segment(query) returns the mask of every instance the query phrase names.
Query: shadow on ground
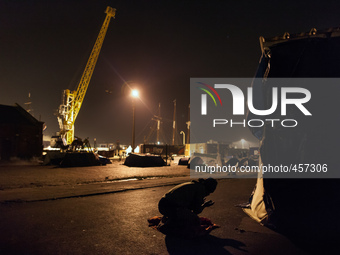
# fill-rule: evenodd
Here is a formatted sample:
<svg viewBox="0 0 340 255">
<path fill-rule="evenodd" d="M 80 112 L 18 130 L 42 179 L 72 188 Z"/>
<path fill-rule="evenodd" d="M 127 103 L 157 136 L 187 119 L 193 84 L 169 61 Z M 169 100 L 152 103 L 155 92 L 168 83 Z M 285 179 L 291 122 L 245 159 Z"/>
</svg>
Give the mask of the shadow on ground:
<svg viewBox="0 0 340 255">
<path fill-rule="evenodd" d="M 247 246 L 245 244 L 239 241 L 232 239 L 224 239 L 209 235 L 204 237 L 193 239 L 185 239 L 172 236 L 166 236 L 165 241 L 167 249 L 170 255 L 187 254 L 198 254 L 196 255 L 211 254 L 223 255 L 232 254 L 224 247 L 232 247 L 238 250 L 242 251 L 247 252 L 243 247 Z"/>
</svg>

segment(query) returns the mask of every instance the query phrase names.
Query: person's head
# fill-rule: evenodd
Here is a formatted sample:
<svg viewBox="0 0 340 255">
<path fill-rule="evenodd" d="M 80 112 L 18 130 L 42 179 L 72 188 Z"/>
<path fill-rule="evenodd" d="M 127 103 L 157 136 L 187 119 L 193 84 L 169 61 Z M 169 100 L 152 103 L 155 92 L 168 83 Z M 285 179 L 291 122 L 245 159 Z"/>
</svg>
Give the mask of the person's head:
<svg viewBox="0 0 340 255">
<path fill-rule="evenodd" d="M 208 195 L 214 192 L 217 186 L 217 182 L 216 180 L 212 178 L 207 178 L 209 179 L 199 179 L 199 182 L 203 184 L 205 186 L 206 194 L 207 195 Z"/>
</svg>

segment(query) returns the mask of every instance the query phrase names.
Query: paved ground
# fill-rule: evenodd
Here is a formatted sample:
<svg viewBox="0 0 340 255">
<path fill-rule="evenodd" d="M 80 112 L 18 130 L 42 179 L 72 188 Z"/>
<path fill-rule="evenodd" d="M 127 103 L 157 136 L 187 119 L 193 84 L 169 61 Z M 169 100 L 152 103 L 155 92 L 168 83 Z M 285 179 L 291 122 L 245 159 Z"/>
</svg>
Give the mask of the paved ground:
<svg viewBox="0 0 340 255">
<path fill-rule="evenodd" d="M 144 168 L 127 167 L 121 164 L 123 163 L 118 161 L 105 166 L 87 167 L 62 168 L 54 166 L 30 165 L 27 164 L 23 165 L 4 165 L 0 166 L 0 202 L 19 201 L 32 201 L 92 195 L 96 195 L 156 186 L 174 184 L 189 180 L 189 170 L 184 166 L 175 165 L 166 167 Z"/>
<path fill-rule="evenodd" d="M 286 237 L 258 224 L 246 215 L 236 204 L 247 201 L 255 183 L 256 179 L 220 179 L 218 188 L 210 197 L 216 202 L 214 206 L 201 213 L 223 227 L 213 231 L 209 237 L 192 240 L 185 240 L 167 237 L 148 227 L 146 219 L 159 214 L 157 204 L 161 196 L 174 185 L 190 179 L 188 169 L 184 166 L 178 166 L 155 168 L 129 168 L 116 163 L 112 165 L 97 167 L 71 168 L 57 168 L 49 166 L 0 166 L 0 211 L 1 215 L 0 230 L 0 254 L 262 254 L 307 254 L 305 247 L 298 247 Z"/>
<path fill-rule="evenodd" d="M 181 177 L 190 175 L 189 170 L 184 166 L 175 165 L 166 167 L 140 168 L 124 166 L 122 161 L 116 161 L 105 166 L 91 167 L 80 167 L 64 168 L 53 166 L 46 166 L 34 164 L 29 164 L 19 163 L 11 165 L 0 165 L 0 172 L 1 176 L 0 181 L 0 190 L 19 188 L 41 187 L 50 186 L 73 185 L 97 183 L 121 180 L 124 179 L 138 178 L 138 179 L 154 177 Z"/>
</svg>

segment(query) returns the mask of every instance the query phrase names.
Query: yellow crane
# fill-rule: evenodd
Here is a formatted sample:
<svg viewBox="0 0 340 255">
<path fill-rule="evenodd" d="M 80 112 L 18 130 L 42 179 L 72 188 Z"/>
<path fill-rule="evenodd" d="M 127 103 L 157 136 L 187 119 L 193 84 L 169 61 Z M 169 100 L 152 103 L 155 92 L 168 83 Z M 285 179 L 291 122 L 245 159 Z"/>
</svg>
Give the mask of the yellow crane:
<svg viewBox="0 0 340 255">
<path fill-rule="evenodd" d="M 110 22 L 111 18 L 115 18 L 116 9 L 108 6 L 105 11 L 106 17 L 100 31 L 85 68 L 77 88 L 74 92 L 66 89 L 63 94 L 63 103 L 59 106 L 58 115 L 58 120 L 60 128 L 60 135 L 65 145 L 69 145 L 73 142 L 74 138 L 74 127 L 75 121 L 79 112 L 83 101 L 95 67 L 102 45 Z"/>
</svg>

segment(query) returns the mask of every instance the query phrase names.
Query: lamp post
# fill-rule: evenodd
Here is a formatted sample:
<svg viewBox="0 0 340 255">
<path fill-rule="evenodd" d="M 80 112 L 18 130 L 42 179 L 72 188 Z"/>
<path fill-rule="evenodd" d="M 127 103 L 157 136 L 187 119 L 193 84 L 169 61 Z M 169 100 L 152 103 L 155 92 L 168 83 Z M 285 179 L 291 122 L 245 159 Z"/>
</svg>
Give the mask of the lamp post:
<svg viewBox="0 0 340 255">
<path fill-rule="evenodd" d="M 138 90 L 134 89 L 133 89 L 131 94 L 132 98 L 132 153 L 134 152 L 135 146 L 135 98 L 138 98 L 139 94 Z"/>
<path fill-rule="evenodd" d="M 182 131 L 179 133 L 183 135 L 183 145 L 185 145 L 185 135 L 184 131 Z"/>
</svg>

